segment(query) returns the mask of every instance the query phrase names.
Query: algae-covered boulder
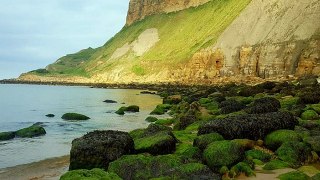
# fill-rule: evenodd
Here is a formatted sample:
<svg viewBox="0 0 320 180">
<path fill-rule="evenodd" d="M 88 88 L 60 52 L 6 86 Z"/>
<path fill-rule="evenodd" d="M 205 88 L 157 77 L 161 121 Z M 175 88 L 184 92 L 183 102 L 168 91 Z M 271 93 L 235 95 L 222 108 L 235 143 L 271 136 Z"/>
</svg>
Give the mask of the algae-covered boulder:
<svg viewBox="0 0 320 180">
<path fill-rule="evenodd" d="M 255 176 L 255 171 L 254 173 L 253 167 L 251 167 L 248 163 L 244 162 L 239 162 L 230 169 L 229 176 L 231 176 L 233 178 L 241 174 L 242 173 L 244 173 L 247 177 L 254 176 Z"/>
<path fill-rule="evenodd" d="M 217 141 L 212 143 L 204 150 L 203 157 L 205 161 L 211 169 L 212 169 L 223 166 L 229 166 L 241 161 L 244 157 L 244 151 L 241 146 L 237 143 L 230 141 Z"/>
<path fill-rule="evenodd" d="M 90 119 L 89 117 L 82 114 L 74 113 L 65 113 L 61 118 L 65 120 L 86 120 Z"/>
<path fill-rule="evenodd" d="M 13 139 L 14 137 L 15 139 L 15 132 L 0 132 L 0 141 L 4 141 Z"/>
<path fill-rule="evenodd" d="M 317 174 L 311 177 L 311 180 L 319 180 L 320 178 L 320 173 Z"/>
<path fill-rule="evenodd" d="M 135 148 L 136 152 L 140 153 L 144 153 L 146 152 L 154 155 L 158 155 L 169 154 L 174 152 L 176 148 L 176 140 L 172 132 L 167 132 L 163 131 L 163 132 L 156 133 L 156 134 L 144 137 L 137 139 L 134 140 Z"/>
<path fill-rule="evenodd" d="M 121 180 L 121 179 L 117 174 L 104 171 L 104 170 L 96 168 L 95 168 L 91 170 L 83 169 L 70 171 L 66 173 L 60 177 L 60 180 L 96 180 L 100 179 L 109 180 Z"/>
<path fill-rule="evenodd" d="M 291 166 L 288 163 L 277 159 L 273 160 L 271 160 L 271 161 L 265 164 L 265 166 L 263 166 L 263 169 L 266 170 L 274 170 L 279 169 L 288 168 Z"/>
<path fill-rule="evenodd" d="M 132 113 L 139 112 L 140 109 L 139 106 L 134 105 L 130 105 L 132 106 L 124 107 L 124 106 L 119 108 L 115 113 L 120 115 L 124 115 L 126 111 L 127 112 L 131 112 Z"/>
<path fill-rule="evenodd" d="M 158 118 L 150 116 L 146 118 L 145 121 L 150 122 L 155 122 L 159 119 Z"/>
<path fill-rule="evenodd" d="M 45 135 L 46 133 L 45 129 L 42 127 L 36 124 L 35 124 L 31 126 L 26 128 L 21 129 L 15 132 L 15 135 L 19 137 L 25 138 L 29 138 Z"/>
<path fill-rule="evenodd" d="M 301 119 L 306 120 L 315 120 L 319 119 L 319 116 L 316 111 L 312 110 L 308 110 L 304 111 L 301 115 Z"/>
<path fill-rule="evenodd" d="M 233 99 L 229 99 L 231 100 L 227 100 L 220 103 L 219 108 L 221 108 L 221 110 L 220 110 L 222 114 L 227 114 L 239 111 L 247 107 L 245 106 L 247 105 L 242 104 L 242 103 L 237 101 Z"/>
<path fill-rule="evenodd" d="M 304 92 L 299 95 L 299 102 L 305 104 L 318 104 L 320 101 L 320 92 L 316 90 L 311 90 L 313 91 L 308 91 Z"/>
<path fill-rule="evenodd" d="M 162 115 L 166 113 L 172 106 L 173 105 L 167 104 L 159 104 L 161 105 L 157 105 L 155 109 L 149 114 L 153 115 Z"/>
<path fill-rule="evenodd" d="M 196 138 L 193 143 L 193 146 L 197 147 L 202 150 L 206 149 L 208 145 L 216 141 L 221 141 L 225 139 L 219 134 L 217 133 L 211 133 L 209 134 L 201 135 Z"/>
<path fill-rule="evenodd" d="M 226 139 L 249 139 L 253 140 L 264 139 L 266 135 L 276 130 L 283 129 L 293 129 L 299 123 L 296 119 L 291 113 L 287 112 L 272 112 L 274 113 L 258 114 L 248 114 L 236 116 L 232 116 L 222 119 L 218 119 L 210 121 L 200 126 L 198 133 L 199 135 L 213 133 L 218 133 L 222 135 Z"/>
<path fill-rule="evenodd" d="M 287 173 L 283 174 L 282 174 L 279 176 L 277 177 L 281 180 L 310 180 L 311 178 L 309 176 L 302 172 L 298 171 L 294 171 L 290 172 Z"/>
<path fill-rule="evenodd" d="M 180 116 L 179 123 L 174 127 L 177 129 L 182 130 L 186 128 L 188 126 L 192 124 L 197 121 L 197 119 L 195 115 L 191 115 L 187 114 L 185 116 L 184 114 L 181 118 Z"/>
<path fill-rule="evenodd" d="M 284 143 L 277 149 L 276 154 L 279 158 L 280 159 L 286 162 L 292 167 L 298 167 L 302 165 L 305 162 L 312 157 L 311 149 L 306 143 L 293 141 L 289 141 Z"/>
<path fill-rule="evenodd" d="M 133 140 L 128 133 L 124 132 L 117 131 L 113 131 L 109 130 L 110 131 L 94 131 L 87 134 L 80 138 L 78 138 L 72 141 L 72 147 L 70 153 L 70 170 L 81 169 L 103 168 L 107 168 L 109 163 L 113 161 L 126 154 L 130 154 L 134 152 L 134 144 Z"/>
<path fill-rule="evenodd" d="M 257 159 L 262 161 L 263 162 L 268 162 L 272 157 L 273 156 L 268 153 L 264 152 L 260 150 L 253 149 L 253 150 L 246 151 L 245 155 L 247 156 L 245 157 L 251 157 L 253 159 Z"/>
<path fill-rule="evenodd" d="M 296 142 L 302 141 L 302 139 L 298 133 L 292 130 L 277 130 L 267 135 L 265 139 L 265 143 L 267 147 L 273 150 L 275 150 L 281 146 L 284 142 L 291 141 L 298 141 Z"/>
<path fill-rule="evenodd" d="M 208 168 L 208 167 L 202 164 L 196 163 L 190 163 L 184 164 L 184 160 L 179 157 L 175 155 L 148 156 L 148 155 L 127 155 L 111 163 L 108 169 L 108 172 L 112 172 L 117 174 L 125 180 L 137 180 L 160 179 L 184 179 L 188 180 L 195 179 L 208 179 L 217 180 L 222 178 L 215 174 Z"/>
<path fill-rule="evenodd" d="M 180 95 L 171 95 L 173 96 L 169 96 L 163 99 L 163 104 L 179 104 L 182 100 L 182 96 Z"/>
<path fill-rule="evenodd" d="M 316 152 L 320 152 L 320 136 L 315 136 L 311 137 L 307 137 L 306 139 L 304 139 L 305 142 L 311 145 L 312 150 Z"/>
<path fill-rule="evenodd" d="M 246 112 L 250 113 L 251 114 L 259 114 L 263 113 L 276 112 L 281 108 L 280 101 L 274 98 L 270 97 L 266 97 L 262 98 L 255 100 L 252 106 L 247 109 L 246 108 Z"/>
</svg>

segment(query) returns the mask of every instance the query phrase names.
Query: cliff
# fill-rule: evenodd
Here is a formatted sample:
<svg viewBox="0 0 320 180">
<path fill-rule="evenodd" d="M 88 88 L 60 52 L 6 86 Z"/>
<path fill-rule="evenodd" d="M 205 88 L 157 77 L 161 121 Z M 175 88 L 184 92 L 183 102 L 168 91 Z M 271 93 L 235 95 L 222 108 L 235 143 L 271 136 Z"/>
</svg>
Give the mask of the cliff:
<svg viewBox="0 0 320 180">
<path fill-rule="evenodd" d="M 163 1 L 156 1 L 148 0 L 142 1 L 130 0 L 127 25 L 103 46 L 96 49 L 88 49 L 62 58 L 58 61 L 48 66 L 48 74 L 33 72 L 21 75 L 20 79 L 24 80 L 45 81 L 57 81 L 107 83 L 146 83 L 175 82 L 184 84 L 223 83 L 229 81 L 249 81 L 278 80 L 312 74 L 320 76 L 320 1 L 316 0 L 227 0 L 195 1 L 183 1 L 175 2 L 171 0 Z"/>
<path fill-rule="evenodd" d="M 148 16 L 155 14 L 167 13 L 172 12 L 178 11 L 192 7 L 199 6 L 211 0 L 130 0 L 128 14 L 127 13 L 127 18 L 126 25 L 130 25 L 135 22 L 143 19 Z"/>
</svg>

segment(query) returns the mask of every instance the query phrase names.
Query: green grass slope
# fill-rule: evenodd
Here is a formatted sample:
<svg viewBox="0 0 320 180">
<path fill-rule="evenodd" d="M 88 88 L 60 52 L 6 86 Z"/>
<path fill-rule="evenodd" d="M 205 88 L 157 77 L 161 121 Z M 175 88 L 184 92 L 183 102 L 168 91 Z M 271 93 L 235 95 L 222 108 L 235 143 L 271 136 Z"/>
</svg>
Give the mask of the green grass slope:
<svg viewBox="0 0 320 180">
<path fill-rule="evenodd" d="M 128 71 L 137 75 L 148 75 L 149 72 L 147 67 L 140 67 L 141 62 L 158 63 L 159 67 L 164 66 L 173 65 L 185 62 L 190 59 L 195 52 L 214 44 L 219 36 L 232 22 L 250 2 L 252 0 L 213 0 L 205 4 L 197 7 L 191 8 L 177 12 L 150 16 L 141 21 L 125 27 L 104 45 L 97 49 L 87 49 L 61 58 L 53 64 L 49 65 L 47 69 L 50 73 L 43 73 L 46 75 L 76 75 L 88 77 L 103 72 L 107 72 L 113 68 L 122 64 L 127 67 Z M 130 51 L 125 55 L 117 59 L 110 60 L 110 58 L 116 49 L 122 47 L 124 44 L 133 42 L 142 32 L 150 28 L 158 28 L 160 41 L 148 51 L 139 57 L 134 55 L 134 53 Z"/>
</svg>

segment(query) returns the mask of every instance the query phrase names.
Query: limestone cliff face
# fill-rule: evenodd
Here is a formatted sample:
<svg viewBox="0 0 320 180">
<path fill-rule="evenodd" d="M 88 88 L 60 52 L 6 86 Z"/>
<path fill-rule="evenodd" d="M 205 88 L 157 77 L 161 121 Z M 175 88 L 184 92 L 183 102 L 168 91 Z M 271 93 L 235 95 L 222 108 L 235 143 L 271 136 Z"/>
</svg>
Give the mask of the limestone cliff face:
<svg viewBox="0 0 320 180">
<path fill-rule="evenodd" d="M 147 16 L 155 14 L 172 12 L 181 10 L 186 9 L 190 7 L 194 7 L 205 3 L 211 0 L 130 0 L 128 13 L 127 16 L 127 20 L 126 25 L 130 25 L 136 21 L 144 19 Z"/>
</svg>

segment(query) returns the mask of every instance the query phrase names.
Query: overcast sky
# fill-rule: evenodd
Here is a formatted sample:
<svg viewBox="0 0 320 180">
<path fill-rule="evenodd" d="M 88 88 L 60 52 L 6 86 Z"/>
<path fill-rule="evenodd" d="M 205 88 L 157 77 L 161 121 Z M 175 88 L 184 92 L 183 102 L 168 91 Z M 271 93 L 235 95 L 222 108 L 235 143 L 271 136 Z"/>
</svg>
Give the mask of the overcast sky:
<svg viewBox="0 0 320 180">
<path fill-rule="evenodd" d="M 90 47 L 97 47 L 102 45 L 110 38 L 114 35 L 124 26 L 129 2 L 129 0 L 0 0 L 0 79 L 11 78 L 18 77 L 21 73 L 44 67 L 58 59 L 60 57 Z"/>
</svg>

